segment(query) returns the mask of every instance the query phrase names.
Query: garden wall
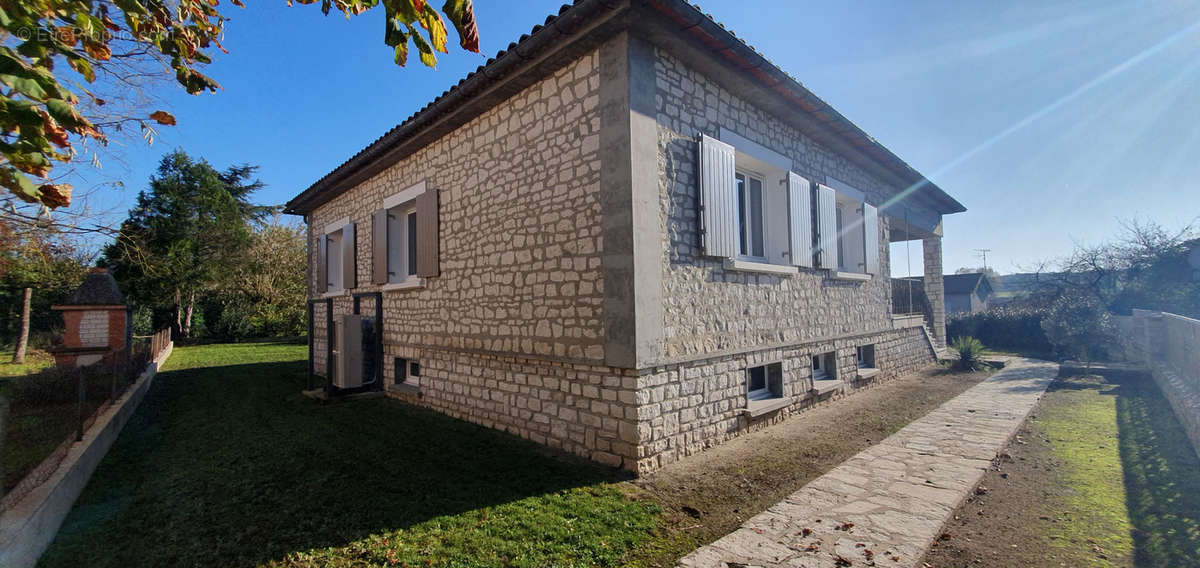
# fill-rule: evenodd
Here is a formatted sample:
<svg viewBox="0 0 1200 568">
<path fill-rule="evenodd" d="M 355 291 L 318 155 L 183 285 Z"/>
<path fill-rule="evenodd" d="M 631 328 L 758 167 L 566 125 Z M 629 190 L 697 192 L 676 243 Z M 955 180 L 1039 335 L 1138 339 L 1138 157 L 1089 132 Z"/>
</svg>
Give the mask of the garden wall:
<svg viewBox="0 0 1200 568">
<path fill-rule="evenodd" d="M 1145 364 L 1171 405 L 1177 417 L 1186 430 L 1195 450 L 1200 456 L 1200 321 L 1174 314 L 1134 309 L 1132 317 L 1121 324 L 1131 357 Z"/>
</svg>

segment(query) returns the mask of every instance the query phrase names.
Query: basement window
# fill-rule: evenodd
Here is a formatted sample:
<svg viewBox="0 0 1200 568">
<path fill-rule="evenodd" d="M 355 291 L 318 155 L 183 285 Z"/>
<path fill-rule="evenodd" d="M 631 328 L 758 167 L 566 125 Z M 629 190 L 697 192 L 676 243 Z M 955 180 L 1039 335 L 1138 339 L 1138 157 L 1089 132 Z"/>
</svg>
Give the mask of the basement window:
<svg viewBox="0 0 1200 568">
<path fill-rule="evenodd" d="M 813 381 L 831 381 L 836 380 L 835 352 L 827 352 L 827 353 L 817 354 L 813 355 L 811 359 Z"/>
<path fill-rule="evenodd" d="M 856 348 L 857 367 L 861 369 L 872 369 L 876 367 L 875 356 L 875 347 L 872 343 L 868 345 L 861 345 Z"/>
<path fill-rule="evenodd" d="M 748 400 L 753 401 L 783 397 L 783 380 L 782 363 L 776 363 L 748 368 L 746 372 L 748 385 Z"/>
<path fill-rule="evenodd" d="M 418 386 L 420 374 L 420 364 L 416 361 L 400 357 L 394 358 L 394 380 L 395 384 L 404 384 Z"/>
</svg>

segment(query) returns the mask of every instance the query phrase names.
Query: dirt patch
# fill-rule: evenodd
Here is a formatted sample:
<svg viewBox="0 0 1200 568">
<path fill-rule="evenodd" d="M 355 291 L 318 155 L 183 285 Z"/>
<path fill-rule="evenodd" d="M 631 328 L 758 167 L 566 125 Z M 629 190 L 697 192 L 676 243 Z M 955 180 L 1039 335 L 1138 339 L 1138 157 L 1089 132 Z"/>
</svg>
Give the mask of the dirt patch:
<svg viewBox="0 0 1200 568">
<path fill-rule="evenodd" d="M 1111 380 L 1093 376 L 1057 380 L 982 481 L 975 494 L 956 511 L 943 529 L 951 537 L 937 541 L 923 560 L 929 567 L 991 566 L 1194 566 L 1200 553 L 1200 469 L 1184 435 L 1157 387 L 1146 377 Z"/>
<path fill-rule="evenodd" d="M 641 496 L 657 502 L 663 509 L 664 524 L 650 545 L 642 548 L 625 564 L 631 566 L 673 566 L 679 557 L 736 529 L 747 519 L 773 505 L 857 453 L 874 444 L 986 378 L 988 373 L 956 373 L 936 366 L 922 372 L 896 379 L 813 408 L 770 428 L 744 435 L 700 454 L 689 457 L 643 479 L 632 482 Z"/>
</svg>

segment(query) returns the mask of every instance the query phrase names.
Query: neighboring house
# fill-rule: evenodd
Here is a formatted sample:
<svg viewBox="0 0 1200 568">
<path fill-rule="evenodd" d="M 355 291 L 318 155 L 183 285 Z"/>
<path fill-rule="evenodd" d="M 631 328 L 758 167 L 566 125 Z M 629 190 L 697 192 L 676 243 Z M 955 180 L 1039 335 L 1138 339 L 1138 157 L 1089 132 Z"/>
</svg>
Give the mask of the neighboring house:
<svg viewBox="0 0 1200 568">
<path fill-rule="evenodd" d="M 965 208 L 697 8 L 681 0 L 580 1 L 568 7 L 289 202 L 286 211 L 306 218 L 310 247 L 311 371 L 345 387 L 374 388 L 436 410 L 612 465 L 646 472 L 860 385 L 914 370 L 932 361 L 946 334 L 942 301 L 941 216 Z M 921 239 L 933 322 L 892 315 L 888 241 Z"/>
<path fill-rule="evenodd" d="M 970 273 L 966 274 L 944 275 L 945 308 L 947 313 L 954 314 L 971 314 L 986 311 L 989 306 L 989 301 L 993 295 L 993 289 L 990 278 L 984 273 Z"/>
</svg>

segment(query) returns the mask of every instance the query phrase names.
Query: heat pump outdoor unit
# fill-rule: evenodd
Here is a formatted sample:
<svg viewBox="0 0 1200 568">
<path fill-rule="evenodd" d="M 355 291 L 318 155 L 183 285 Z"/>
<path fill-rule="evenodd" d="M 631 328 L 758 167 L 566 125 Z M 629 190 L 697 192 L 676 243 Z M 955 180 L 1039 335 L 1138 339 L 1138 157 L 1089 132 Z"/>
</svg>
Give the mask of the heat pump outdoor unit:
<svg viewBox="0 0 1200 568">
<path fill-rule="evenodd" d="M 361 387 L 363 383 L 363 317 L 359 315 L 343 315 L 335 320 L 333 385 L 338 388 L 344 389 Z"/>
</svg>

